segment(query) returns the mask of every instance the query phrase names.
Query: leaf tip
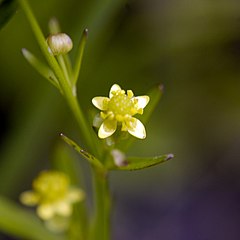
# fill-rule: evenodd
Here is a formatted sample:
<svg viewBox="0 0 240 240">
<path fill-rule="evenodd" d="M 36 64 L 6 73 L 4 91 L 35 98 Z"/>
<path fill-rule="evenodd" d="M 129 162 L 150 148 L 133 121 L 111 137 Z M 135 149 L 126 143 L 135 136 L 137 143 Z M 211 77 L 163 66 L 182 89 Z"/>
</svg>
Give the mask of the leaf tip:
<svg viewBox="0 0 240 240">
<path fill-rule="evenodd" d="M 167 154 L 166 159 L 165 161 L 172 160 L 170 159 L 174 158 L 174 154 L 170 153 L 172 154 Z"/>
<path fill-rule="evenodd" d="M 86 27 L 83 32 L 83 34 L 87 39 L 88 35 L 89 30 L 87 28 Z"/>
<path fill-rule="evenodd" d="M 58 19 L 55 17 L 51 17 L 48 24 L 50 32 L 50 33 L 55 34 L 59 32 L 60 32 L 60 25 Z"/>
<path fill-rule="evenodd" d="M 62 139 L 66 142 L 67 142 L 66 139 L 67 141 L 67 137 L 62 133 L 59 134 Z"/>
<path fill-rule="evenodd" d="M 164 92 L 164 85 L 163 84 L 159 84 L 158 87 L 160 91 L 160 92 Z"/>
<path fill-rule="evenodd" d="M 24 57 L 27 58 L 29 54 L 29 52 L 26 48 L 22 48 L 21 51 Z"/>
</svg>

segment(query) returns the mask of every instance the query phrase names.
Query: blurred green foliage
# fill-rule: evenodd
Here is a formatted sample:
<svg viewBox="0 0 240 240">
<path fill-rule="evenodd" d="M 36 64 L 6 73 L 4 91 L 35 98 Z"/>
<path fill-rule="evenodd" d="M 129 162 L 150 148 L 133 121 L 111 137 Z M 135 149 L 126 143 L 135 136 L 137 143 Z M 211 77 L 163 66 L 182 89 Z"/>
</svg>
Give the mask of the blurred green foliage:
<svg viewBox="0 0 240 240">
<path fill-rule="evenodd" d="M 58 18 L 64 31 L 72 37 L 74 43 L 78 42 L 84 28 L 89 28 L 89 37 L 84 56 L 78 91 L 79 98 L 87 113 L 92 111 L 91 98 L 97 95 L 106 95 L 112 83 L 118 83 L 125 89 L 133 89 L 136 95 L 145 94 L 152 86 L 163 82 L 165 89 L 161 102 L 147 126 L 147 141 L 137 141 L 130 153 L 146 156 L 173 151 L 177 158 L 161 166 L 140 172 L 118 172 L 111 176 L 112 188 L 120 195 L 137 193 L 141 196 L 147 193 L 161 196 L 165 199 L 171 199 L 184 193 L 184 190 L 210 173 L 215 177 L 214 172 L 218 171 L 225 176 L 238 176 L 240 167 L 239 160 L 240 128 L 240 20 L 240 2 L 236 0 L 184 0 L 180 1 L 174 0 L 167 1 L 149 0 L 127 1 L 123 0 L 107 1 L 86 0 L 40 1 L 30 1 L 46 37 L 48 33 L 47 26 L 50 17 L 54 16 Z M 21 56 L 21 48 L 25 47 L 39 56 L 40 52 L 23 13 L 20 9 L 0 32 L 0 102 L 1 124 L 0 171 L 0 193 L 8 196 L 17 197 L 39 170 L 47 167 L 53 147 L 59 141 L 59 132 L 66 132 L 80 140 L 82 136 L 77 136 L 73 119 L 61 97 L 50 84 L 38 75 Z M 73 58 L 76 48 L 70 54 Z"/>
<path fill-rule="evenodd" d="M 0 3 L 0 28 L 2 28 L 12 16 L 16 11 L 17 9 L 17 2 L 14 0 L 1 0 Z"/>
</svg>

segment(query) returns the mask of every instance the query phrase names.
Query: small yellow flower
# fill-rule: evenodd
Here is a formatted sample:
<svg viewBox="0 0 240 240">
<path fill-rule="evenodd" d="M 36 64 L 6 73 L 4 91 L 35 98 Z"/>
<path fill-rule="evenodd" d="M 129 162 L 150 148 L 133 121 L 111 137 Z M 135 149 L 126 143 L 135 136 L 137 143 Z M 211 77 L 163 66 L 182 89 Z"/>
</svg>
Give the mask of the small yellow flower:
<svg viewBox="0 0 240 240">
<path fill-rule="evenodd" d="M 100 127 L 98 133 L 99 138 L 106 138 L 110 136 L 115 132 L 117 128 L 117 124 L 120 123 L 122 131 L 128 131 L 132 135 L 138 138 L 143 139 L 146 137 L 146 133 L 144 125 L 137 118 L 133 117 L 136 114 L 143 114 L 143 110 L 148 103 L 150 98 L 147 96 L 142 96 L 134 97 L 132 90 L 127 90 L 127 94 L 119 85 L 115 84 L 110 89 L 109 97 L 95 97 L 91 100 L 94 106 L 101 110 L 100 116 L 104 120 Z"/>
<path fill-rule="evenodd" d="M 72 214 L 72 204 L 78 202 L 84 198 L 84 192 L 77 188 L 71 187 L 69 179 L 67 175 L 61 172 L 55 171 L 45 171 L 40 173 L 40 174 L 33 182 L 33 191 L 29 191 L 23 192 L 20 196 L 20 201 L 24 204 L 28 206 L 37 206 L 37 212 L 38 216 L 44 220 L 48 220 L 52 219 L 57 216 L 68 217 Z"/>
</svg>

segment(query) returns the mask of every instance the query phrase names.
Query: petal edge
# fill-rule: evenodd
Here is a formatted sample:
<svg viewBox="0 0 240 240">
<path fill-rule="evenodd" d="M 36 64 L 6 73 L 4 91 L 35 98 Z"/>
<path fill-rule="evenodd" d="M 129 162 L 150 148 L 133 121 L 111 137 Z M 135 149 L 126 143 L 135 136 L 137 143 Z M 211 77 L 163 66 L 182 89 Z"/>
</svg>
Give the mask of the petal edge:
<svg viewBox="0 0 240 240">
<path fill-rule="evenodd" d="M 113 92 L 120 91 L 121 91 L 121 87 L 117 84 L 114 84 L 111 88 L 109 94 L 110 99 L 113 95 Z"/>
<path fill-rule="evenodd" d="M 137 101 L 137 104 L 136 104 L 139 110 L 141 107 L 142 109 L 145 108 L 148 103 L 150 99 L 149 96 L 145 95 L 146 96 L 140 96 L 134 97 L 132 98 L 133 102 L 136 98 Z"/>
<path fill-rule="evenodd" d="M 140 138 L 138 139 L 142 139 L 146 138 L 146 131 L 144 126 L 141 121 L 135 118 L 133 118 L 131 119 L 135 122 L 133 123 L 134 127 L 129 129 L 128 128 L 128 132 L 135 137 Z"/>
<path fill-rule="evenodd" d="M 117 121 L 115 120 L 110 120 L 106 119 L 102 124 L 99 129 L 98 134 L 99 138 L 103 139 L 108 137 L 112 135 L 116 130 L 117 126 Z"/>
<path fill-rule="evenodd" d="M 97 108 L 101 110 L 107 110 L 109 99 L 110 98 L 104 97 L 94 97 L 92 100 L 92 104 Z"/>
</svg>

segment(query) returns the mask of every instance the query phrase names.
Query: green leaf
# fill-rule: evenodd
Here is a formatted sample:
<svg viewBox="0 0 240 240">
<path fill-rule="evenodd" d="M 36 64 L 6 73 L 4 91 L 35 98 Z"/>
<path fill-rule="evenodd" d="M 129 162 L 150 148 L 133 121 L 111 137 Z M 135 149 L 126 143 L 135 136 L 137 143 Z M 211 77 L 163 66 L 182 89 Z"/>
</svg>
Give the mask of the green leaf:
<svg viewBox="0 0 240 240">
<path fill-rule="evenodd" d="M 156 108 L 162 96 L 163 92 L 163 85 L 161 84 L 154 87 L 149 91 L 147 95 L 150 97 L 150 100 L 148 104 L 144 110 L 144 113 L 139 118 L 144 124 L 147 123 L 150 118 L 152 114 Z"/>
<path fill-rule="evenodd" d="M 34 215 L 26 210 L 23 209 L 13 202 L 1 196 L 0 197 L 0 231 L 13 236 L 20 237 L 24 239 L 43 240 L 63 240 L 64 238 L 60 235 L 56 235 L 50 232 L 46 229 L 41 221 Z"/>
<path fill-rule="evenodd" d="M 66 135 L 61 134 L 62 139 L 69 145 L 72 147 L 82 156 L 93 166 L 100 171 L 104 173 L 105 172 L 105 168 L 101 162 L 95 157 L 83 149 L 76 143 L 72 140 L 65 136 Z"/>
<path fill-rule="evenodd" d="M 53 17 L 52 17 L 49 22 L 48 24 L 49 30 L 50 33 L 53 34 L 60 33 L 61 31 L 60 25 L 57 18 Z"/>
<path fill-rule="evenodd" d="M 17 1 L 15 0 L 0 0 L 0 29 L 4 26 L 16 11 L 17 9 Z"/>
<path fill-rule="evenodd" d="M 88 29 L 85 29 L 82 34 L 79 45 L 77 52 L 77 55 L 74 68 L 73 83 L 74 86 L 75 84 L 76 86 L 77 82 L 79 75 L 82 63 L 82 60 L 85 47 L 88 35 Z"/>
<path fill-rule="evenodd" d="M 172 154 L 167 154 L 163 155 L 154 157 L 145 157 L 141 158 L 137 157 L 130 157 L 126 158 L 125 162 L 125 166 L 115 166 L 111 169 L 114 170 L 139 170 L 143 169 L 163 163 L 173 158 L 175 156 Z"/>
<path fill-rule="evenodd" d="M 60 89 L 60 87 L 57 79 L 55 75 L 51 69 L 45 64 L 42 62 L 29 51 L 28 50 L 24 48 L 23 50 L 22 48 L 22 53 L 25 58 L 32 67 L 41 75 L 49 81 L 56 87 L 59 89 Z"/>
</svg>

